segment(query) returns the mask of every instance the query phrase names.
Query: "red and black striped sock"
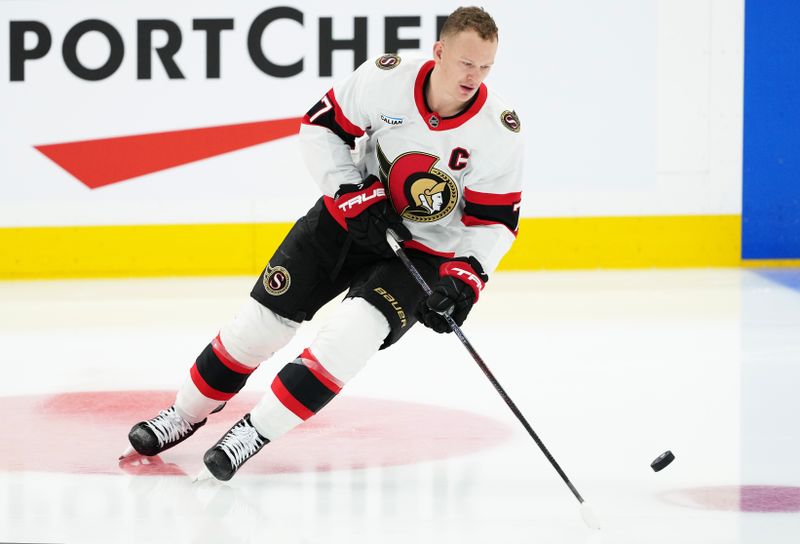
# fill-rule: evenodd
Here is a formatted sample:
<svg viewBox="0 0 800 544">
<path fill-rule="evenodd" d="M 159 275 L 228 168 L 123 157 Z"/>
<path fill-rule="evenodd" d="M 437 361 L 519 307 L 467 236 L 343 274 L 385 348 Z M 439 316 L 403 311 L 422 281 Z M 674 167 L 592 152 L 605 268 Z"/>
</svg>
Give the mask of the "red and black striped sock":
<svg viewBox="0 0 800 544">
<path fill-rule="evenodd" d="M 208 398 L 220 401 L 226 401 L 230 399 L 243 388 L 247 380 L 255 368 L 246 366 L 235 360 L 227 351 L 222 344 L 218 335 L 200 354 L 190 371 L 192 381 L 199 391 Z"/>
</svg>

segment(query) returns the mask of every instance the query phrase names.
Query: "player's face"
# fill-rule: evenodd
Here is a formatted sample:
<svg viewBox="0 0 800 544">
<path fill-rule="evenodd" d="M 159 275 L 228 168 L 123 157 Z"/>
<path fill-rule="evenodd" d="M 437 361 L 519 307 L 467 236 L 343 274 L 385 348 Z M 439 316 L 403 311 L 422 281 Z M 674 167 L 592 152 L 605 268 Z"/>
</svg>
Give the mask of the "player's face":
<svg viewBox="0 0 800 544">
<path fill-rule="evenodd" d="M 453 99 L 459 102 L 466 102 L 472 98 L 488 74 L 493 64 L 498 44 L 496 40 L 491 41 L 483 40 L 478 33 L 473 30 L 467 30 L 446 37 L 434 45 L 434 58 L 441 73 L 445 88 L 441 89 Z"/>
</svg>

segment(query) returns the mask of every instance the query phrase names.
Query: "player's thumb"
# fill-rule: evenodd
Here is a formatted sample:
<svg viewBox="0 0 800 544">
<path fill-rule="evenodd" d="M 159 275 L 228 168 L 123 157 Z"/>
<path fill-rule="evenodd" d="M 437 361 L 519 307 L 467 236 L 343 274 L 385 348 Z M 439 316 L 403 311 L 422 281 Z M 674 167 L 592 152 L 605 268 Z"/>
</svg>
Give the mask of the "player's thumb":
<svg viewBox="0 0 800 544">
<path fill-rule="evenodd" d="M 455 300 L 449 296 L 446 289 L 442 286 L 436 286 L 428 297 L 426 303 L 429 308 L 434 311 L 441 314 L 449 314 L 452 312 Z"/>
</svg>

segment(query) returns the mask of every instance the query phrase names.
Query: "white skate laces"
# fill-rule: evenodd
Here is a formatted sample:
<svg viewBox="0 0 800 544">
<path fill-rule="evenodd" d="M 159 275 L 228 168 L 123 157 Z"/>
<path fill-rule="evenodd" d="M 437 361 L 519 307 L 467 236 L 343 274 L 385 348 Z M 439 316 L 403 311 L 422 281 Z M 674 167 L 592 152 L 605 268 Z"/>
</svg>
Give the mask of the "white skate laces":
<svg viewBox="0 0 800 544">
<path fill-rule="evenodd" d="M 181 417 L 175 410 L 174 406 L 166 410 L 160 411 L 158 416 L 146 422 L 146 425 L 152 429 L 158 440 L 159 447 L 178 441 L 192 431 L 192 425 Z"/>
<path fill-rule="evenodd" d="M 267 441 L 259 435 L 255 428 L 246 421 L 242 420 L 229 431 L 222 439 L 218 447 L 223 451 L 230 460 L 235 471 L 246 460 L 260 449 Z"/>
</svg>

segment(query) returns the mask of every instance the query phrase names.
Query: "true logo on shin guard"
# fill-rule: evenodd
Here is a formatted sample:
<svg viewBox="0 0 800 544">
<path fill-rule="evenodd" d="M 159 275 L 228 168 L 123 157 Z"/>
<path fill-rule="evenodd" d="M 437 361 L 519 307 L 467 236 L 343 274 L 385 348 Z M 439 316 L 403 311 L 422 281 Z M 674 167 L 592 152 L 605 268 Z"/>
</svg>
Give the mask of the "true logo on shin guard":
<svg viewBox="0 0 800 544">
<path fill-rule="evenodd" d="M 400 319 L 401 323 L 401 328 L 407 326 L 407 320 L 406 315 L 402 307 L 397 300 L 397 299 L 390 294 L 384 289 L 380 287 L 374 288 L 374 292 L 382 296 L 385 300 L 391 304 L 391 306 L 395 311 Z"/>
<path fill-rule="evenodd" d="M 266 292 L 274 296 L 278 296 L 284 294 L 289 288 L 291 284 L 291 277 L 288 271 L 285 267 L 279 266 L 274 267 L 268 264 L 263 275 L 263 284 Z"/>
</svg>

